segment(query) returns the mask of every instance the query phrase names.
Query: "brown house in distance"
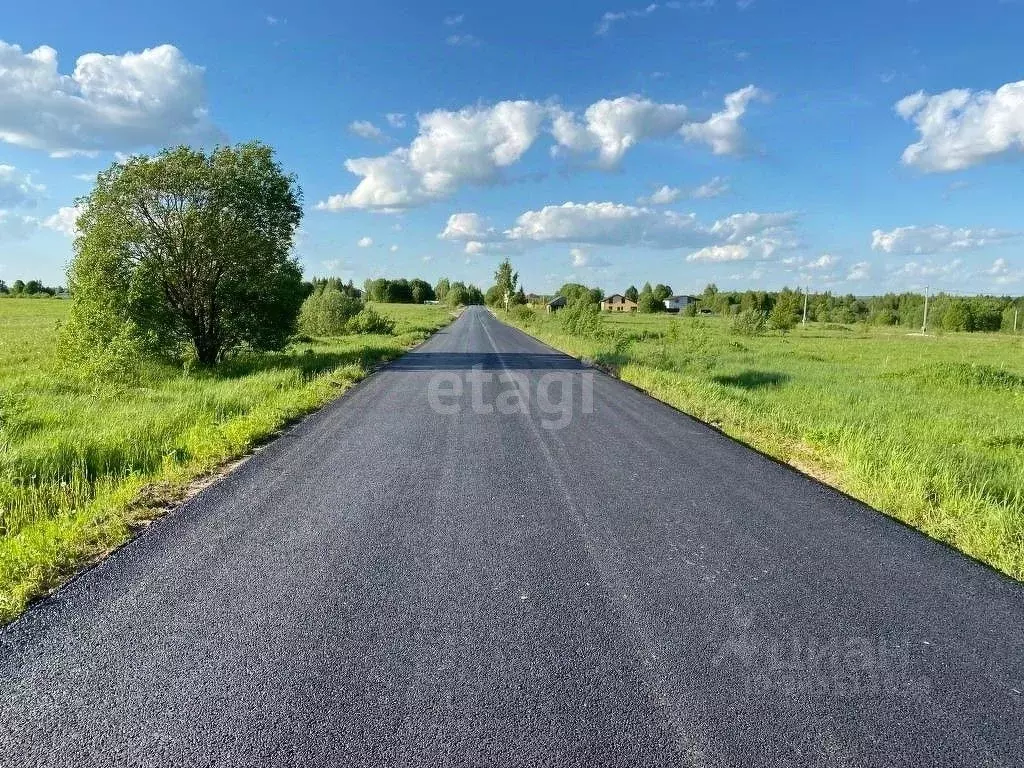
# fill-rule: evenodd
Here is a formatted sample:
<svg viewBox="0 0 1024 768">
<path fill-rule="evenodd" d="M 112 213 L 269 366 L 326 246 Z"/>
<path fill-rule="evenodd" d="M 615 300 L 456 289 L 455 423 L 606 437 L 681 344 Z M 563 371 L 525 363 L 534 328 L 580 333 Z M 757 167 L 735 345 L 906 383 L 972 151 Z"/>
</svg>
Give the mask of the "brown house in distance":
<svg viewBox="0 0 1024 768">
<path fill-rule="evenodd" d="M 637 303 L 632 301 L 621 294 L 612 294 L 604 299 L 600 305 L 601 311 L 620 312 L 633 312 L 637 311 Z"/>
</svg>

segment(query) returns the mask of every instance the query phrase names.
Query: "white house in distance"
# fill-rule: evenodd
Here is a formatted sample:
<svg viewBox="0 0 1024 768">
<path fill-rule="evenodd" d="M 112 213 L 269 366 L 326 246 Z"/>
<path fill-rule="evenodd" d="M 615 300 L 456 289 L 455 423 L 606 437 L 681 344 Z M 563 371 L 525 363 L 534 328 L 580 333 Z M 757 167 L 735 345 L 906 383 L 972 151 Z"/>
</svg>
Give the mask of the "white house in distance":
<svg viewBox="0 0 1024 768">
<path fill-rule="evenodd" d="M 671 313 L 679 312 L 685 309 L 688 305 L 696 303 L 696 297 L 685 295 L 669 296 L 665 301 L 666 310 Z"/>
</svg>

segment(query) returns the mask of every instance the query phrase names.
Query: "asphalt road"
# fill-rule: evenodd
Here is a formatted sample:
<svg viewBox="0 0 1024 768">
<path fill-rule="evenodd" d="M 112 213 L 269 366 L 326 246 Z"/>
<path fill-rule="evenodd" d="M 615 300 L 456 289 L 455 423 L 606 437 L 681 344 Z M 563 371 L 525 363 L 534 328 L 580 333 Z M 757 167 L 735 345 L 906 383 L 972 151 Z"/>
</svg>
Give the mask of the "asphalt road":
<svg viewBox="0 0 1024 768">
<path fill-rule="evenodd" d="M 1024 765 L 1024 588 L 600 373 L 593 373 L 475 308 L 422 346 L 291 430 L 231 474 L 0 633 L 0 763 L 13 766 L 251 765 L 480 766 Z"/>
</svg>

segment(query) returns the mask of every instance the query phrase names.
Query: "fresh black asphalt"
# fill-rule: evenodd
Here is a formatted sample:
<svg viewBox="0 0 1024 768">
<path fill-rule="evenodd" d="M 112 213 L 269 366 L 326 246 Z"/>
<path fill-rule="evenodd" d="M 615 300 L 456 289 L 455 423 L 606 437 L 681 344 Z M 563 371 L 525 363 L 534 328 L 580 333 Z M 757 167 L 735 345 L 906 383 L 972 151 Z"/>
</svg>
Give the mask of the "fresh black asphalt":
<svg viewBox="0 0 1024 768">
<path fill-rule="evenodd" d="M 14 766 L 759 766 L 1024 766 L 1024 588 L 996 573 L 600 373 L 595 373 L 474 308 L 426 343 L 292 429 L 229 475 L 0 632 L 0 764 Z M 527 413 L 510 393 L 518 380 Z"/>
</svg>

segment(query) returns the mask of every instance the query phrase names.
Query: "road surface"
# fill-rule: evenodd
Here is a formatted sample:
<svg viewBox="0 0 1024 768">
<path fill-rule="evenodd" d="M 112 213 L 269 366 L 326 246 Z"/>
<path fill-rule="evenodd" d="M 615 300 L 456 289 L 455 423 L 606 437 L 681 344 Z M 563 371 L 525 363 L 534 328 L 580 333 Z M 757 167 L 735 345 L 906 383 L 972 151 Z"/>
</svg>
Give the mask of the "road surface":
<svg viewBox="0 0 1024 768">
<path fill-rule="evenodd" d="M 0 632 L 0 763 L 13 766 L 250 765 L 481 766 L 1023 765 L 1024 755 L 1024 590 L 1021 586 L 600 373 L 589 370 L 473 308 L 447 329 L 294 428 L 231 474 Z"/>
</svg>

